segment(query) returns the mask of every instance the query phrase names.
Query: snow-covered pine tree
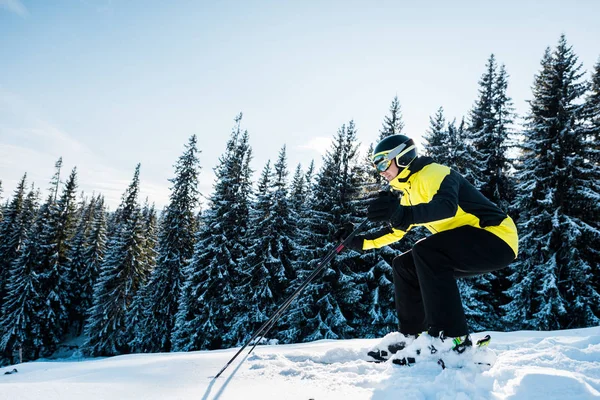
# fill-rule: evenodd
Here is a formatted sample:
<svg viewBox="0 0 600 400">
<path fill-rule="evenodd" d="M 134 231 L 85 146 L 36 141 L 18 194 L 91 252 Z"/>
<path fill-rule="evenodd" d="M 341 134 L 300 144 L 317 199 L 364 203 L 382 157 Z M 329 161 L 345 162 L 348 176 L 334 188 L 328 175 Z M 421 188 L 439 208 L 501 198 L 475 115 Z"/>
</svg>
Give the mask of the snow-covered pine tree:
<svg viewBox="0 0 600 400">
<path fill-rule="evenodd" d="M 147 271 L 141 283 L 140 281 L 140 288 L 136 293 L 126 313 L 125 336 L 124 341 L 128 342 L 130 352 L 149 351 L 144 349 L 143 345 L 151 342 L 145 339 L 144 334 L 152 334 L 153 330 L 144 325 L 149 319 L 151 311 L 148 302 L 154 289 L 149 283 L 151 274 L 155 272 L 157 253 L 157 217 L 154 203 L 151 206 L 147 197 L 142 212 L 142 220 L 144 239 L 144 243 L 141 257 Z"/>
<path fill-rule="evenodd" d="M 106 248 L 106 224 L 106 212 L 104 204 L 104 199 L 100 194 L 90 202 L 91 212 L 91 224 L 88 229 L 84 241 L 81 269 L 77 276 L 76 281 L 79 286 L 77 290 L 77 301 L 76 314 L 70 322 L 77 327 L 77 334 L 80 335 L 83 331 L 85 321 L 93 304 L 94 286 L 97 280 Z"/>
<path fill-rule="evenodd" d="M 586 99 L 585 118 L 586 116 L 586 133 L 588 136 L 593 153 L 592 160 L 597 163 L 600 163 L 600 57 L 595 66 L 591 77 L 590 90 Z"/>
<path fill-rule="evenodd" d="M 585 104 L 585 120 L 586 122 L 585 127 L 586 131 L 588 155 L 587 157 L 590 161 L 590 168 L 594 169 L 596 175 L 598 170 L 596 169 L 600 167 L 600 57 L 595 66 L 591 77 L 590 88 Z M 599 208 L 590 208 L 588 211 L 590 212 L 589 217 L 590 224 L 597 228 L 600 224 Z M 591 245 L 588 249 L 592 252 L 589 256 L 593 264 L 600 265 L 600 246 L 593 247 Z M 594 273 L 591 278 L 591 282 L 597 293 L 600 292 L 600 273 Z M 600 177 L 594 180 L 597 185 L 591 193 L 600 193 Z M 596 200 L 596 204 L 600 203 L 600 200 Z M 594 182 L 593 177 L 590 182 Z"/>
<path fill-rule="evenodd" d="M 296 291 L 308 274 L 307 264 L 310 260 L 307 255 L 310 250 L 307 245 L 312 246 L 311 242 L 310 219 L 313 189 L 314 163 L 313 159 L 306 172 L 302 172 L 301 165 L 297 166 L 291 186 L 290 193 L 291 221 L 294 231 L 295 248 L 293 252 L 293 277 L 285 294 L 286 298 Z M 302 340 L 302 332 L 300 328 L 305 322 L 302 312 L 303 302 L 307 298 L 300 298 L 293 303 L 288 311 L 282 315 L 278 325 L 279 331 L 278 338 L 284 343 L 294 343 Z"/>
<path fill-rule="evenodd" d="M 5 289 L 8 279 L 9 270 L 13 262 L 18 256 L 19 249 L 25 237 L 28 227 L 22 224 L 22 217 L 26 186 L 26 173 L 19 182 L 15 190 L 13 197 L 6 207 L 3 220 L 0 224 L 0 304 L 4 304 L 4 299 L 6 294 Z M 0 317 L 2 312 L 0 306 Z"/>
<path fill-rule="evenodd" d="M 68 308 L 70 297 L 69 291 L 71 284 L 69 280 L 71 276 L 67 263 L 67 257 L 71 240 L 74 236 L 77 222 L 77 173 L 75 167 L 71 172 L 59 197 L 57 192 L 61 166 L 60 164 L 52 181 L 51 193 L 48 202 L 48 217 L 44 222 L 44 226 L 38 240 L 40 247 L 39 260 L 40 266 L 38 279 L 39 285 L 39 294 L 45 299 L 44 306 L 40 311 L 44 350 L 47 354 L 53 352 L 62 339 L 67 329 L 69 321 Z"/>
<path fill-rule="evenodd" d="M 305 268 L 298 271 L 298 281 L 302 283 L 333 244 L 331 238 L 334 232 L 345 222 L 353 220 L 357 214 L 355 201 L 358 197 L 357 150 L 356 130 L 353 121 L 341 127 L 334 138 L 332 146 L 323 159 L 323 166 L 318 173 L 312 196 L 310 216 L 307 220 L 307 225 L 312 235 L 304 239 L 310 241 L 303 243 L 305 254 L 311 261 L 307 263 Z M 357 286 L 356 265 L 360 255 L 352 251 L 347 251 L 338 256 L 313 283 L 309 285 L 292 311 L 301 324 L 301 340 L 309 341 L 325 338 L 345 338 L 353 335 L 354 329 L 350 324 L 356 314 L 360 314 L 360 301 L 363 294 Z"/>
<path fill-rule="evenodd" d="M 472 162 L 470 169 L 471 183 L 479 189 L 483 186 L 486 181 L 485 177 L 489 175 L 488 163 L 487 159 L 492 149 L 493 135 L 495 131 L 497 122 L 495 114 L 494 103 L 494 83 L 496 79 L 497 71 L 497 66 L 495 55 L 491 54 L 486 65 L 486 71 L 481 77 L 479 81 L 479 95 L 470 113 L 470 123 L 468 129 L 468 137 L 474 151 Z"/>
<path fill-rule="evenodd" d="M 473 148 L 471 165 L 469 170 L 472 182 L 484 195 L 502 209 L 507 210 L 513 199 L 512 182 L 508 175 L 510 164 L 507 154 L 512 125 L 514 120 L 514 111 L 511 98 L 507 96 L 508 76 L 504 65 L 498 66 L 494 55 L 492 53 L 486 65 L 486 71 L 482 76 L 479 82 L 479 97 L 470 114 L 470 125 L 468 129 L 470 144 Z"/>
<path fill-rule="evenodd" d="M 297 237 L 294 222 L 287 180 L 288 173 L 286 147 L 282 147 L 272 172 L 269 163 L 265 166 L 256 193 L 255 205 L 252 210 L 248 232 L 250 243 L 248 254 L 241 264 L 248 275 L 247 283 L 240 287 L 238 298 L 241 302 L 240 306 L 241 314 L 234 325 L 238 327 L 237 337 L 240 343 L 246 341 L 265 320 L 272 316 L 277 308 L 285 299 L 294 276 L 294 255 L 297 248 L 296 241 Z M 269 337 L 276 337 L 280 328 L 287 329 L 282 321 L 282 325 L 276 326 L 269 333 Z"/>
<path fill-rule="evenodd" d="M 157 264 L 148 282 L 150 288 L 142 293 L 149 297 L 145 300 L 147 308 L 145 317 L 137 330 L 134 347 L 140 350 L 152 352 L 163 352 L 170 351 L 172 347 L 171 338 L 175 324 L 175 317 L 179 309 L 179 300 L 181 287 L 183 283 L 183 272 L 192 257 L 197 229 L 196 213 L 199 206 L 198 177 L 200 170 L 196 135 L 192 135 L 185 146 L 185 150 L 178 160 L 175 165 L 175 177 L 169 180 L 172 184 L 170 198 L 170 202 L 167 206 L 160 221 L 161 227 L 159 231 Z"/>
<path fill-rule="evenodd" d="M 241 130 L 242 113 L 235 118 L 235 126 L 231 136 L 215 170 L 216 179 L 213 193 L 210 198 L 208 208 L 203 215 L 202 225 L 197 237 L 192 259 L 184 271 L 185 282 L 182 288 L 179 303 L 180 308 L 176 316 L 176 322 L 172 337 L 173 350 L 182 351 L 227 347 L 235 344 L 222 339 L 223 335 L 228 329 L 234 317 L 238 312 L 235 308 L 237 304 L 234 294 L 234 289 L 240 282 L 240 273 L 239 262 L 245 255 L 246 248 L 245 237 L 248 221 L 250 197 L 252 192 L 251 171 L 249 164 L 252 157 L 248 132 Z"/>
<path fill-rule="evenodd" d="M 0 225 L 2 222 L 3 218 L 4 206 L 2 203 L 3 189 L 2 184 L 2 180 L 0 180 Z"/>
<path fill-rule="evenodd" d="M 126 334 L 125 317 L 134 297 L 146 278 L 148 272 L 144 257 L 144 223 L 138 201 L 140 164 L 137 164 L 133 179 L 123 196 L 119 211 L 118 223 L 108 239 L 107 248 L 101 268 L 100 275 L 94 289 L 93 305 L 84 329 L 87 339 L 83 349 L 85 353 L 92 356 L 108 356 L 128 352 L 128 347 Z"/>
<path fill-rule="evenodd" d="M 86 268 L 85 261 L 86 263 L 85 253 L 87 245 L 87 238 L 92 227 L 95 208 L 95 198 L 92 198 L 89 205 L 84 197 L 80 203 L 79 218 L 74 236 L 69 240 L 65 268 L 68 274 L 68 306 L 67 310 L 69 325 L 74 326 L 77 332 L 81 332 L 82 327 L 81 324 L 83 317 L 90 305 L 89 303 L 82 304 L 82 298 L 85 297 L 84 291 L 86 287 L 87 282 L 84 281 L 90 277 L 84 275 Z"/>
<path fill-rule="evenodd" d="M 39 247 L 36 240 L 42 229 L 44 213 L 41 213 L 36 217 L 40 193 L 32 189 L 23 201 L 18 218 L 20 226 L 24 227 L 26 231 L 24 236 L 20 242 L 17 257 L 11 264 L 7 276 L 6 288 L 7 293 L 0 307 L 2 311 L 0 315 L 0 353 L 13 365 L 15 352 L 22 351 L 23 360 L 32 360 L 38 358 L 42 347 L 42 335 L 40 323 L 39 312 L 45 299 L 39 295 L 38 273 L 39 275 L 37 252 Z M 15 197 L 19 197 L 21 183 L 25 184 L 23 179 L 17 188 Z M 12 216 L 14 208 L 9 208 Z"/>
<path fill-rule="evenodd" d="M 290 206 L 293 212 L 298 213 L 302 209 L 302 205 L 305 204 L 308 192 L 304 174 L 302 170 L 302 164 L 297 164 L 292 180 L 290 190 Z"/>
<path fill-rule="evenodd" d="M 436 162 L 444 165 L 448 165 L 449 146 L 448 132 L 446 129 L 446 122 L 443 107 L 439 107 L 434 116 L 429 116 L 429 127 L 423 138 L 423 155 L 430 157 Z"/>
<path fill-rule="evenodd" d="M 250 246 L 246 257 L 240 261 L 240 285 L 234 289 L 237 310 L 240 314 L 236 314 L 229 330 L 225 335 L 234 343 L 246 342 L 253 332 L 271 316 L 275 305 L 273 286 L 277 284 L 276 277 L 272 275 L 268 263 L 272 261 L 271 248 L 271 242 L 276 239 L 274 233 L 272 208 L 274 199 L 273 186 L 273 173 L 270 160 L 268 160 L 259 179 L 252 208 L 250 209 L 248 229 L 247 233 Z"/>
<path fill-rule="evenodd" d="M 519 222 L 521 255 L 513 267 L 512 286 L 507 293 L 512 300 L 506 307 L 506 320 L 512 327 L 541 330 L 571 328 L 598 325 L 599 319 L 600 297 L 597 290 L 590 282 L 598 273 L 598 254 L 600 231 L 592 215 L 598 215 L 598 167 L 589 161 L 585 130 L 582 125 L 583 108 L 581 101 L 586 89 L 586 83 L 581 81 L 581 66 L 563 34 L 555 50 L 546 49 L 541 65 L 541 70 L 534 80 L 533 91 L 517 172 L 518 190 L 517 207 L 521 211 Z"/>
<path fill-rule="evenodd" d="M 401 106 L 397 96 L 395 96 L 390 106 L 389 111 L 389 115 L 385 116 L 384 119 L 378 140 L 378 142 L 389 136 L 396 134 L 403 134 L 404 123 L 402 119 Z"/>
</svg>

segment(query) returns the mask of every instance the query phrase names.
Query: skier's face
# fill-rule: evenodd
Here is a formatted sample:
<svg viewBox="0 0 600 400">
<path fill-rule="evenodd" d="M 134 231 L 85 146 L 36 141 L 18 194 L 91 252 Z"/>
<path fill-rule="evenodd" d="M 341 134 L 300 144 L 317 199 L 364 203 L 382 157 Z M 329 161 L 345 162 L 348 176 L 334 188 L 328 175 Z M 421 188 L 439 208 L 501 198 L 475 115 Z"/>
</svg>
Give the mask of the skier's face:
<svg viewBox="0 0 600 400">
<path fill-rule="evenodd" d="M 392 160 L 389 167 L 384 171 L 379 173 L 388 181 L 388 182 L 393 180 L 393 179 L 397 177 L 400 171 L 397 165 L 395 160 Z"/>
</svg>

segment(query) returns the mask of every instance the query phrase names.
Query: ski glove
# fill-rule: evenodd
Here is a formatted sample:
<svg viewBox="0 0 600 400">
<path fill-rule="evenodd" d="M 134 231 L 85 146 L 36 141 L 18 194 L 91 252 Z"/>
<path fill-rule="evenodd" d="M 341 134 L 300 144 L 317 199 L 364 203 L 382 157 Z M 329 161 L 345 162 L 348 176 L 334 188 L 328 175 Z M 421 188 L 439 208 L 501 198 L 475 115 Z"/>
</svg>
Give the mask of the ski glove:
<svg viewBox="0 0 600 400">
<path fill-rule="evenodd" d="M 403 227 L 406 225 L 403 220 L 404 214 L 404 207 L 400 205 L 399 198 L 391 192 L 387 191 L 383 191 L 379 193 L 378 197 L 371 201 L 367 210 L 367 218 L 372 221 L 381 222 L 390 222 L 393 227 Z"/>
<path fill-rule="evenodd" d="M 343 242 L 355 229 L 354 223 L 347 222 L 339 229 L 334 233 L 333 237 L 336 242 Z M 364 243 L 364 237 L 357 234 L 350 242 L 346 244 L 346 247 L 352 249 L 356 251 L 362 251 Z"/>
</svg>

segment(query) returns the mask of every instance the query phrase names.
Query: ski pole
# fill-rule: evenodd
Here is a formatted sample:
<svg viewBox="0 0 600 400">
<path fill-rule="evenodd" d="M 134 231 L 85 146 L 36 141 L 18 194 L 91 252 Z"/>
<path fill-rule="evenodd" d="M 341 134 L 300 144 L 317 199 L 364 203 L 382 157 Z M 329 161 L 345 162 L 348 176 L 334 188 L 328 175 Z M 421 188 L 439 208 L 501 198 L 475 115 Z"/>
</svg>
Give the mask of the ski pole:
<svg viewBox="0 0 600 400">
<path fill-rule="evenodd" d="M 293 294 L 288 298 L 269 320 L 266 321 L 227 363 L 214 378 L 218 378 L 225 370 L 252 341 L 256 339 L 259 335 L 265 336 L 275 324 L 280 317 L 296 298 L 319 274 L 333 258 L 335 255 L 340 253 L 347 245 L 366 225 L 368 221 L 366 219 L 358 225 L 338 246 L 334 247 L 320 260 L 315 269 Z M 256 342 L 248 354 L 250 354 L 256 346 Z"/>
</svg>

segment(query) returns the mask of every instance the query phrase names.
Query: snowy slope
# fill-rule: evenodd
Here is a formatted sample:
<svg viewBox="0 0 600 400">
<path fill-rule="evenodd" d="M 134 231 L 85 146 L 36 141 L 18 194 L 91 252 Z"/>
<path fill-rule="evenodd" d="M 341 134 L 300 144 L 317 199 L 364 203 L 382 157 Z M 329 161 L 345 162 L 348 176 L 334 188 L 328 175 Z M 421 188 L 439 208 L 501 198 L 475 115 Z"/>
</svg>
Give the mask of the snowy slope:
<svg viewBox="0 0 600 400">
<path fill-rule="evenodd" d="M 320 341 L 307 344 L 273 346 L 259 346 L 241 365 L 242 355 L 216 380 L 212 378 L 235 353 L 235 349 L 203 352 L 121 356 L 113 358 L 35 362 L 2 368 L 0 374 L 17 367 L 18 373 L 0 376 L 0 399 L 59 399 L 63 400 L 122 399 L 311 399 L 319 400 L 386 399 L 585 399 L 600 398 L 600 327 L 576 330 L 549 332 L 533 332 L 493 333 L 490 347 L 499 355 L 496 364 L 488 371 L 483 372 L 473 365 L 460 369 L 442 369 L 433 362 L 404 367 L 360 361 L 361 354 L 379 340 Z"/>
</svg>

